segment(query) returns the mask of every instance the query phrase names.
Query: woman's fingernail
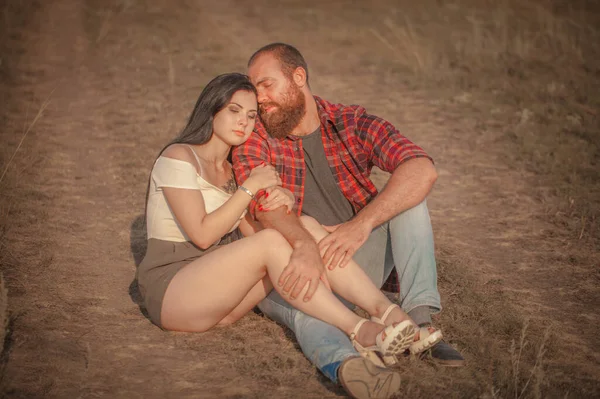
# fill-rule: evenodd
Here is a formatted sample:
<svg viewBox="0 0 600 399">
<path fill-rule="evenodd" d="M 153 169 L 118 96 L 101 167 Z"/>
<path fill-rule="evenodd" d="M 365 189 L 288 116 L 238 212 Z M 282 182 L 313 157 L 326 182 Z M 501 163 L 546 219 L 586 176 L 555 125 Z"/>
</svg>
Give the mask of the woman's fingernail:
<svg viewBox="0 0 600 399">
<path fill-rule="evenodd" d="M 288 209 L 287 212 L 288 215 L 291 214 L 291 210 Z"/>
<path fill-rule="evenodd" d="M 261 211 L 265 210 L 264 209 L 262 205 L 259 205 L 259 210 Z"/>
<path fill-rule="evenodd" d="M 265 194 L 265 198 L 268 198 L 269 194 L 267 191 Z"/>
</svg>

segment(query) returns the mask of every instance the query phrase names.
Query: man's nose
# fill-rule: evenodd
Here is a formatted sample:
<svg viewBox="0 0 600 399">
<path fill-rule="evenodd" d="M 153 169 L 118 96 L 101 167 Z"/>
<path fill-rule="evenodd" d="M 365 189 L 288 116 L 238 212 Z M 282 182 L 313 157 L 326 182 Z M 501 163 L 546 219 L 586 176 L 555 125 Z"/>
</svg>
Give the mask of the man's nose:
<svg viewBox="0 0 600 399">
<path fill-rule="evenodd" d="M 264 103 L 268 101 L 268 99 L 264 91 L 260 90 L 258 91 L 257 102 L 260 104 Z"/>
</svg>

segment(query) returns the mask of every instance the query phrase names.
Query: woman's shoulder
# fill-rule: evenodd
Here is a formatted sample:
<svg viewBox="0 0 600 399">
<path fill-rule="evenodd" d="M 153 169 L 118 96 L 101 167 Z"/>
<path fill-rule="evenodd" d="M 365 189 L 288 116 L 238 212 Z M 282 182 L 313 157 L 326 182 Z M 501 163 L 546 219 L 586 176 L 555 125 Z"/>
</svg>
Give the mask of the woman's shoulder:
<svg viewBox="0 0 600 399">
<path fill-rule="evenodd" d="M 193 155 L 190 147 L 184 144 L 172 144 L 165 149 L 161 154 L 162 158 L 163 157 L 174 159 L 191 163 L 194 165 L 196 161 Z"/>
<path fill-rule="evenodd" d="M 191 147 L 185 144 L 172 144 L 165 149 L 161 154 L 161 158 L 166 158 L 170 160 L 182 161 L 188 163 L 195 169 L 198 174 L 201 174 L 199 165 L 198 160 L 195 156 Z"/>
</svg>

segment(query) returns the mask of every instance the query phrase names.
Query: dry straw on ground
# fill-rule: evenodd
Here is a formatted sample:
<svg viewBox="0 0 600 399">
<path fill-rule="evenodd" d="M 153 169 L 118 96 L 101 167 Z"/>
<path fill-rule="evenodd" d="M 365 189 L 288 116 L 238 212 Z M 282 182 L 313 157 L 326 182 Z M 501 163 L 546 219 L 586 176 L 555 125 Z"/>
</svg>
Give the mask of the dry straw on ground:
<svg viewBox="0 0 600 399">
<path fill-rule="evenodd" d="M 500 398 L 591 397 L 600 395 L 600 365 L 597 334 L 599 293 L 600 135 L 600 11 L 592 2 L 551 0 L 378 1 L 363 3 L 258 0 L 245 6 L 231 0 L 216 3 L 111 1 L 0 2 L 0 102 L 0 171 L 0 267 L 8 293 L 12 332 L 4 355 L 0 390 L 8 397 L 136 396 L 162 397 L 332 397 L 343 394 L 310 365 L 287 330 L 253 313 L 234 326 L 201 334 L 168 333 L 151 326 L 138 307 L 133 273 L 144 251 L 143 200 L 147 174 L 158 149 L 179 130 L 204 83 L 219 72 L 242 70 L 251 51 L 273 39 L 297 44 L 308 58 L 315 92 L 335 101 L 359 102 L 397 124 L 435 158 L 440 178 L 428 201 L 436 235 L 439 285 L 445 310 L 435 319 L 449 341 L 464 353 L 469 366 L 461 369 L 443 369 L 432 362 L 407 359 L 400 369 L 404 382 L 399 395 Z M 45 111 L 32 125 L 31 109 Z M 382 186 L 387 177 L 376 171 L 374 178 Z M 43 102 L 61 81 L 49 104 Z"/>
</svg>

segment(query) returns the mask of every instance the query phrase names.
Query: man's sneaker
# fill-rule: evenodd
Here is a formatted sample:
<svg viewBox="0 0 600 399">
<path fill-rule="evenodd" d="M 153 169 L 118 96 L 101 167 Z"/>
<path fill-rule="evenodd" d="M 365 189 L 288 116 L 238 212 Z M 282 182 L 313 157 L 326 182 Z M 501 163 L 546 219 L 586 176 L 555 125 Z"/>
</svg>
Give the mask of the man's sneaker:
<svg viewBox="0 0 600 399">
<path fill-rule="evenodd" d="M 398 392 L 401 384 L 401 378 L 399 373 L 388 369 L 376 366 L 370 361 L 362 357 L 351 357 L 344 360 L 340 366 L 338 372 L 338 379 L 348 394 L 352 397 L 358 399 L 382 399 L 389 398 Z"/>
<path fill-rule="evenodd" d="M 442 340 L 435 345 L 430 349 L 422 353 L 422 358 L 428 358 L 440 365 L 450 367 L 461 367 L 465 365 L 465 361 L 462 355 L 458 351 L 448 344 Z"/>
</svg>

